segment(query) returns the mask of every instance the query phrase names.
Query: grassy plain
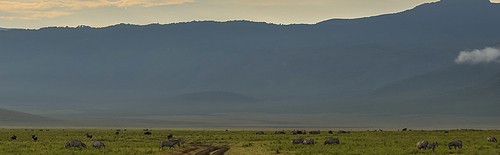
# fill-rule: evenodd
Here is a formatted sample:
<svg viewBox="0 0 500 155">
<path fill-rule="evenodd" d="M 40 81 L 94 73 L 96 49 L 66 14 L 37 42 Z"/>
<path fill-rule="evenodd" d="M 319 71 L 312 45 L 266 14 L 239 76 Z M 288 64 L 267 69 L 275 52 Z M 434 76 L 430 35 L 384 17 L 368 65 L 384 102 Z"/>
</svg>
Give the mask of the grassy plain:
<svg viewBox="0 0 500 155">
<path fill-rule="evenodd" d="M 450 130 L 416 131 L 401 132 L 397 131 L 355 131 L 345 134 L 329 133 L 323 130 L 321 134 L 315 135 L 308 134 L 304 135 L 291 135 L 290 130 L 284 135 L 275 135 L 273 131 L 265 131 L 265 135 L 256 135 L 254 131 L 249 131 L 199 130 L 151 130 L 152 135 L 144 135 L 142 130 L 135 130 L 121 131 L 117 135 L 115 130 L 107 129 L 52 129 L 48 131 L 17 129 L 2 129 L 0 133 L 0 154 L 40 154 L 45 155 L 62 154 L 66 155 L 91 154 L 176 154 L 195 154 L 203 150 L 208 146 L 214 146 L 231 148 L 224 154 L 235 155 L 247 155 L 294 154 L 357 154 L 361 155 L 372 154 L 406 155 L 411 154 L 445 154 L 500 155 L 500 144 L 487 142 L 486 137 L 491 136 L 500 137 L 500 130 Z M 167 134 L 172 134 L 174 138 L 184 141 L 179 148 L 171 149 L 167 148 L 159 149 L 159 140 L 166 140 Z M 437 141 L 439 145 L 434 152 L 430 150 L 417 150 L 416 143 L 423 140 L 431 142 Z M 65 148 L 65 143 L 70 140 L 80 140 L 86 144 L 88 148 Z M 313 145 L 292 144 L 291 140 L 296 138 L 313 138 L 317 144 Z M 452 141 L 460 138 L 463 142 L 463 149 L 448 149 L 447 144 Z M 339 138 L 340 145 L 323 145 L 323 142 L 330 138 Z M 105 144 L 106 148 L 100 149 L 91 147 L 92 140 L 99 140 Z M 93 139 L 86 138 L 85 133 L 93 134 Z M 35 135 L 39 138 L 36 142 L 31 139 L 31 135 Z M 11 135 L 16 135 L 18 140 L 11 140 Z"/>
</svg>

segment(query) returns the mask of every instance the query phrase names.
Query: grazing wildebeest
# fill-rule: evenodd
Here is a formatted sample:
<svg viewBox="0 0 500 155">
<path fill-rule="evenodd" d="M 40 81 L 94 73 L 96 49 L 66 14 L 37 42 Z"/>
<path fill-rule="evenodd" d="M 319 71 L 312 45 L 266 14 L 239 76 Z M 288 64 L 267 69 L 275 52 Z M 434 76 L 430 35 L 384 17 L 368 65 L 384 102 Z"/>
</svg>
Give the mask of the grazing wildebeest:
<svg viewBox="0 0 500 155">
<path fill-rule="evenodd" d="M 92 138 L 92 134 L 87 133 L 87 135 L 86 133 L 87 138 Z"/>
<path fill-rule="evenodd" d="M 320 130 L 316 130 L 318 131 L 311 131 L 308 133 L 313 134 L 320 134 Z"/>
<path fill-rule="evenodd" d="M 286 134 L 286 132 L 284 131 L 275 131 L 275 134 Z"/>
<path fill-rule="evenodd" d="M 167 137 L 168 140 L 169 138 L 169 140 L 174 136 L 171 134 L 170 133 Z"/>
<path fill-rule="evenodd" d="M 432 149 L 434 152 L 435 147 L 439 145 L 437 144 L 439 143 L 435 142 L 432 144 L 428 144 L 427 147 L 428 149 Z"/>
<path fill-rule="evenodd" d="M 119 134 L 119 132 L 117 132 L 114 134 Z"/>
<path fill-rule="evenodd" d="M 105 146 L 102 142 L 98 141 L 93 141 L 92 143 L 92 147 L 97 147 L 101 148 L 101 147 L 105 148 Z"/>
<path fill-rule="evenodd" d="M 456 149 L 458 147 L 460 150 L 462 147 L 462 141 L 460 140 L 456 140 L 454 141 L 449 143 L 449 145 L 448 146 L 450 150 L 452 146 Z"/>
<path fill-rule="evenodd" d="M 402 131 L 407 131 L 407 128 L 403 128 Z"/>
<path fill-rule="evenodd" d="M 333 134 L 333 131 L 329 130 L 331 131 L 328 131 L 329 134 Z"/>
<path fill-rule="evenodd" d="M 264 132 L 263 131 L 260 131 L 256 132 L 256 134 L 264 134 Z"/>
<path fill-rule="evenodd" d="M 338 134 L 343 133 L 347 133 L 347 132 L 342 130 L 338 130 L 337 132 Z"/>
<path fill-rule="evenodd" d="M 295 131 L 291 131 L 292 135 L 296 135 L 297 133 L 297 131 L 293 130 Z"/>
<path fill-rule="evenodd" d="M 147 131 L 149 132 L 145 132 L 144 135 L 151 135 L 151 132 Z"/>
<path fill-rule="evenodd" d="M 326 140 L 324 143 L 324 145 L 331 144 L 335 144 L 333 143 L 339 144 L 339 139 L 337 138 L 333 138 Z"/>
<path fill-rule="evenodd" d="M 419 151 L 421 148 L 427 149 L 428 141 L 420 141 L 418 142 L 417 143 L 417 147 Z"/>
<path fill-rule="evenodd" d="M 180 148 L 180 144 L 179 140 L 173 140 L 171 141 L 161 141 L 160 143 L 160 147 L 158 148 L 161 148 L 165 146 L 167 146 L 171 148 L 175 146 L 176 143 Z"/>
<path fill-rule="evenodd" d="M 497 142 L 496 138 L 494 137 L 491 136 L 487 137 L 488 142 Z"/>
<path fill-rule="evenodd" d="M 302 138 L 298 138 L 300 139 L 294 139 L 292 140 L 292 144 L 300 144 L 304 142 L 304 139 Z"/>
<path fill-rule="evenodd" d="M 45 131 L 43 129 L 39 129 L 39 131 Z"/>
<path fill-rule="evenodd" d="M 32 139 L 35 141 L 37 141 L 38 138 L 34 135 L 32 135 Z"/>
<path fill-rule="evenodd" d="M 75 140 L 71 140 L 67 142 L 65 148 L 72 147 L 79 147 L 81 146 L 85 148 L 87 147 L 85 144 L 80 141 Z"/>
<path fill-rule="evenodd" d="M 314 146 L 314 139 L 306 139 L 308 140 L 304 140 L 303 143 L 304 145 L 308 145 L 313 144 Z"/>
<path fill-rule="evenodd" d="M 11 138 L 11 140 L 16 140 L 17 136 L 13 135 Z"/>
<path fill-rule="evenodd" d="M 116 131 L 122 131 L 120 129 L 116 129 Z"/>
</svg>

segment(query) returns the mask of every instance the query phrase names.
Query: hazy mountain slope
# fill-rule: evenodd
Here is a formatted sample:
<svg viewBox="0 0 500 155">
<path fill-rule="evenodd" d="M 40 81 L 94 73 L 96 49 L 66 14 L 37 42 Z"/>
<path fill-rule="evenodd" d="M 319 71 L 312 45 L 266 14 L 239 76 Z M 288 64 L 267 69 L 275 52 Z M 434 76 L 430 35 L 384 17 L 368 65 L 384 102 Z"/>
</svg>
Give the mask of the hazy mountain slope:
<svg viewBox="0 0 500 155">
<path fill-rule="evenodd" d="M 27 126 L 39 126 L 43 124 L 48 125 L 46 124 L 51 124 L 51 125 L 59 123 L 62 123 L 63 121 L 45 117 L 34 115 L 29 114 L 0 108 L 0 122 L 2 126 L 22 125 Z"/>
<path fill-rule="evenodd" d="M 221 91 L 251 96 L 268 101 L 293 101 L 325 99 L 364 94 L 392 83 L 451 65 L 459 51 L 482 48 L 500 43 L 500 15 L 500 5 L 483 1 L 447 0 L 434 3 L 423 4 L 413 9 L 394 14 L 348 20 L 331 20 L 312 25 L 278 25 L 245 21 L 217 22 L 207 21 L 169 24 L 165 25 L 154 24 L 142 26 L 122 24 L 101 28 L 92 28 L 83 26 L 75 28 L 45 28 L 34 30 L 12 30 L 0 32 L 0 78 L 0 103 L 18 106 L 33 106 L 48 105 L 70 109 L 74 105 L 81 107 L 96 107 L 104 109 L 113 109 L 119 105 L 133 109 L 139 103 L 162 103 L 157 100 L 188 93 L 211 91 Z M 464 76 L 456 79 L 467 84 L 470 77 Z M 207 111 L 201 107 L 188 112 Z"/>
<path fill-rule="evenodd" d="M 459 90 L 471 87 L 483 82 L 488 78 L 489 78 L 500 72 L 500 65 L 496 64 L 487 64 L 485 65 L 452 65 L 448 67 L 441 69 L 431 71 L 406 79 L 393 83 L 389 84 L 374 91 L 372 95 L 411 95 L 415 96 L 430 95 Z"/>
</svg>

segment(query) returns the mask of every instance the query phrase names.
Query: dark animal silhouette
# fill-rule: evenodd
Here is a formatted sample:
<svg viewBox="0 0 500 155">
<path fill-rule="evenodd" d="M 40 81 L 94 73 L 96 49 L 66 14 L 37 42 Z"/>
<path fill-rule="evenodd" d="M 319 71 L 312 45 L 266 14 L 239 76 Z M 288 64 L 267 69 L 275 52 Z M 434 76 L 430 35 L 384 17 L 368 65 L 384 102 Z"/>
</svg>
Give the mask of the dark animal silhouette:
<svg viewBox="0 0 500 155">
<path fill-rule="evenodd" d="M 105 146 L 102 142 L 98 141 L 93 141 L 92 143 L 92 147 L 97 147 L 101 148 L 101 147 L 105 148 Z"/>
<path fill-rule="evenodd" d="M 452 146 L 456 149 L 458 147 L 460 149 L 462 149 L 462 141 L 460 140 L 456 140 L 454 141 L 449 143 L 448 146 L 450 150 Z"/>
<path fill-rule="evenodd" d="M 488 138 L 487 136 L 487 141 L 490 142 L 495 142 L 496 144 L 497 141 L 495 137 L 489 136 Z"/>
<path fill-rule="evenodd" d="M 151 132 L 147 131 L 149 132 L 145 132 L 144 135 L 151 135 Z"/>
<path fill-rule="evenodd" d="M 118 132 L 115 133 L 116 135 L 120 133 Z"/>
<path fill-rule="evenodd" d="M 311 131 L 308 133 L 313 134 L 320 134 L 321 133 L 320 130 L 316 130 L 318 131 Z"/>
<path fill-rule="evenodd" d="M 331 144 L 339 144 L 339 139 L 337 138 L 333 138 L 326 140 L 324 143 L 324 145 Z"/>
<path fill-rule="evenodd" d="M 306 132 L 304 131 L 297 131 L 297 134 L 304 134 Z"/>
<path fill-rule="evenodd" d="M 304 139 L 302 138 L 298 138 L 300 139 L 294 139 L 292 140 L 292 144 L 300 144 L 304 142 Z"/>
<path fill-rule="evenodd" d="M 86 148 L 87 146 L 83 143 L 80 141 L 75 140 L 71 140 L 67 142 L 65 146 L 65 148 L 72 147 L 81 147 L 79 146 Z"/>
<path fill-rule="evenodd" d="M 92 134 L 87 134 L 89 133 L 86 134 L 87 138 L 92 138 Z"/>
<path fill-rule="evenodd" d="M 177 140 L 173 140 L 171 141 L 161 141 L 160 143 L 160 147 L 158 148 L 161 148 L 165 146 L 168 147 L 172 148 L 172 147 L 176 148 L 174 146 L 177 144 L 180 148 L 180 142 Z"/>
<path fill-rule="evenodd" d="M 331 131 L 328 131 L 329 134 L 333 134 L 333 131 L 329 130 Z"/>
<path fill-rule="evenodd" d="M 407 131 L 407 128 L 403 128 L 402 131 Z"/>
<path fill-rule="evenodd" d="M 342 130 L 338 130 L 337 132 L 338 134 L 343 133 L 347 133 L 347 132 Z"/>
<path fill-rule="evenodd" d="M 275 131 L 275 134 L 286 134 L 286 132 L 284 131 Z"/>
<path fill-rule="evenodd" d="M 148 129 L 143 129 L 143 131 L 148 131 Z"/>
<path fill-rule="evenodd" d="M 306 139 L 308 140 L 304 140 L 303 143 L 305 145 L 310 145 L 310 144 L 314 145 L 314 139 Z"/>
<path fill-rule="evenodd" d="M 12 140 L 16 140 L 17 136 L 13 135 L 11 138 Z"/>
<path fill-rule="evenodd" d="M 170 133 L 167 137 L 168 140 L 169 138 L 169 140 L 174 136 L 171 134 Z"/>
<path fill-rule="evenodd" d="M 427 149 L 428 141 L 420 141 L 418 142 L 417 143 L 417 147 L 419 151 L 421 148 Z"/>
<path fill-rule="evenodd" d="M 297 130 L 296 132 L 295 130 L 291 132 L 293 134 L 291 135 L 296 135 L 297 134 Z"/>
<path fill-rule="evenodd" d="M 32 135 L 32 139 L 35 141 L 37 141 L 38 137 L 37 137 L 34 135 Z"/>
<path fill-rule="evenodd" d="M 432 149 L 434 152 L 435 147 L 439 146 L 438 145 L 438 144 L 439 143 L 435 142 L 432 144 L 428 144 L 427 147 L 428 149 Z"/>
<path fill-rule="evenodd" d="M 256 132 L 256 134 L 264 134 L 264 132 L 263 131 L 260 131 Z"/>
</svg>

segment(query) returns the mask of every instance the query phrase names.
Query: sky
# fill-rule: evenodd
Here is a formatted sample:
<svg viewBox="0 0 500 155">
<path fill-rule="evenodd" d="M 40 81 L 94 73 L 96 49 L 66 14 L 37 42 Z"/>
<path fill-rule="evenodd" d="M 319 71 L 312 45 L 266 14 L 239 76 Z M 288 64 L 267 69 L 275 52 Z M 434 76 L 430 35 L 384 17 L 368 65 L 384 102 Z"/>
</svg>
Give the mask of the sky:
<svg viewBox="0 0 500 155">
<path fill-rule="evenodd" d="M 438 0 L 0 0 L 0 28 L 29 28 L 33 29 L 45 27 L 60 26 L 67 26 L 74 27 L 80 25 L 85 25 L 95 27 L 102 27 L 122 23 L 144 25 L 152 23 L 164 24 L 182 22 L 212 20 L 219 21 L 242 20 L 280 24 L 312 24 L 334 18 L 358 18 L 403 11 L 424 3 L 433 2 Z M 500 2 L 500 0 L 490 0 L 494 2 Z"/>
</svg>

